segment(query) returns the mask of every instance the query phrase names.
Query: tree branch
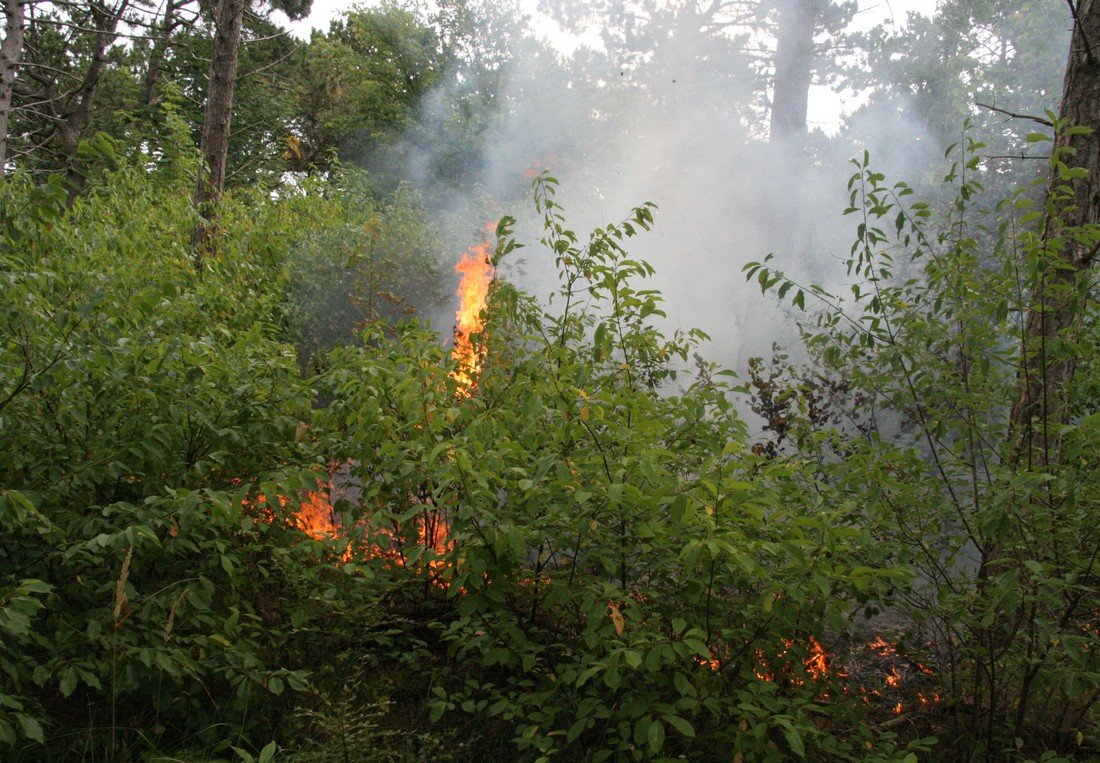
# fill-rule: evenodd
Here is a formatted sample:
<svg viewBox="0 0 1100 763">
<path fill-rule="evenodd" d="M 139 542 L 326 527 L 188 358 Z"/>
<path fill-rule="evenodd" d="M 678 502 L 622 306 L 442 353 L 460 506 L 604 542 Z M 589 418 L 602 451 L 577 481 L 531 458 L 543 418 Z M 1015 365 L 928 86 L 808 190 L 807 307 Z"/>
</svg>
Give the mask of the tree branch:
<svg viewBox="0 0 1100 763">
<path fill-rule="evenodd" d="M 1077 7 L 1073 0 L 1065 0 L 1068 6 L 1074 21 L 1075 26 L 1081 35 L 1081 39 L 1084 45 L 1086 56 L 1090 63 L 1095 63 L 1095 59 L 1092 52 L 1092 47 L 1090 42 L 1087 37 L 1079 16 Z"/>
<path fill-rule="evenodd" d="M 1054 127 L 1053 123 L 1045 118 L 1032 115 L 1017 113 L 1009 111 L 984 103 L 976 102 L 977 106 L 988 109 L 995 112 L 1003 114 L 1012 118 L 1016 118 L 1030 120 L 1048 127 Z"/>
</svg>

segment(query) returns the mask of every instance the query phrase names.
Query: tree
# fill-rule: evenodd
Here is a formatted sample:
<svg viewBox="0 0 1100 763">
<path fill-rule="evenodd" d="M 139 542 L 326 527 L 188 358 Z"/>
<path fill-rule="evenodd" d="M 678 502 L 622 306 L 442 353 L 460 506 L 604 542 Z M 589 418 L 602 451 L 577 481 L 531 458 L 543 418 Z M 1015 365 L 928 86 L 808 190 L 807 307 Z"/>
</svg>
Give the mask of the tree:
<svg viewBox="0 0 1100 763">
<path fill-rule="evenodd" d="M 812 79 L 814 33 L 821 7 L 819 0 L 780 0 L 776 45 L 772 104 L 770 116 L 770 137 L 773 142 L 796 136 L 805 132 L 808 106 L 808 94 Z"/>
<path fill-rule="evenodd" d="M 0 45 L 0 175 L 2 175 L 6 164 L 6 151 L 8 127 L 16 69 L 22 54 L 25 31 L 25 17 L 22 0 L 4 0 L 5 25 L 3 41 Z"/>
<path fill-rule="evenodd" d="M 1059 460 L 1060 429 L 1069 422 L 1071 410 L 1067 396 L 1079 358 L 1072 344 L 1072 333 L 1082 320 L 1083 305 L 1089 294 L 1088 276 L 1100 244 L 1100 236 L 1076 237 L 1070 245 L 1053 251 L 1037 265 L 1041 268 L 1032 293 L 1023 340 L 1018 398 L 1011 412 L 1011 460 L 1022 467 L 1041 467 Z M 1059 115 L 1062 128 L 1055 139 L 1054 154 L 1065 159 L 1056 163 L 1048 184 L 1048 208 L 1042 224 L 1043 242 L 1058 241 L 1064 229 L 1081 229 L 1100 222 L 1100 47 L 1100 3 L 1078 0 L 1072 4 L 1074 23 Z"/>
<path fill-rule="evenodd" d="M 230 130 L 244 16 L 250 0 L 219 0 L 215 16 L 215 23 L 201 146 L 204 162 L 197 181 L 193 202 L 202 219 L 191 231 L 191 249 L 197 267 L 201 268 L 204 256 L 211 252 L 217 233 L 217 205 L 225 184 L 227 159 L 231 135 Z M 293 19 L 303 17 L 308 11 L 312 0 L 282 0 L 272 4 Z"/>
<path fill-rule="evenodd" d="M 946 146 L 958 141 L 960 125 L 969 118 L 987 145 L 982 152 L 993 165 L 986 184 L 989 198 L 997 199 L 1043 174 L 1046 156 L 1032 145 L 1021 151 L 1024 136 L 1045 120 L 1044 112 L 1057 105 L 1063 73 L 1063 56 L 1070 40 L 1062 4 L 1031 0 L 1009 4 L 992 0 L 946 0 L 931 17 L 912 13 L 903 27 L 896 29 L 882 25 L 848 38 L 859 62 L 844 68 L 845 85 L 868 93 L 868 102 L 847 120 L 847 135 L 853 139 L 872 143 L 886 118 L 915 127 L 915 141 L 926 144 L 928 160 L 940 155 Z M 1008 114 L 1032 115 L 1040 121 L 1012 118 Z"/>
<path fill-rule="evenodd" d="M 328 33 L 315 35 L 305 49 L 296 94 L 294 165 L 296 169 L 326 168 L 333 153 L 342 160 L 381 171 L 388 176 L 400 175 L 400 158 L 393 143 L 414 120 L 416 109 L 427 92 L 438 83 L 446 64 L 437 30 L 411 10 L 386 5 L 379 8 L 357 10 L 333 22 Z"/>
<path fill-rule="evenodd" d="M 203 257 L 209 253 L 216 226 L 216 206 L 224 186 L 230 129 L 243 17 L 248 4 L 248 0 L 220 0 L 217 8 L 201 148 L 204 158 L 204 165 L 200 170 L 193 202 L 203 220 L 192 229 L 191 248 L 197 267 L 201 269 Z"/>
<path fill-rule="evenodd" d="M 111 67 L 123 53 L 117 42 L 132 6 L 129 0 L 120 0 L 116 3 L 97 0 L 81 6 L 45 5 L 31 13 L 25 27 L 22 55 L 11 91 L 12 101 L 7 115 L 6 156 L 20 166 L 29 169 L 66 173 L 71 196 L 78 192 L 83 182 L 78 151 L 79 145 L 100 113 L 98 101 L 105 77 L 117 76 L 120 67 Z"/>
</svg>

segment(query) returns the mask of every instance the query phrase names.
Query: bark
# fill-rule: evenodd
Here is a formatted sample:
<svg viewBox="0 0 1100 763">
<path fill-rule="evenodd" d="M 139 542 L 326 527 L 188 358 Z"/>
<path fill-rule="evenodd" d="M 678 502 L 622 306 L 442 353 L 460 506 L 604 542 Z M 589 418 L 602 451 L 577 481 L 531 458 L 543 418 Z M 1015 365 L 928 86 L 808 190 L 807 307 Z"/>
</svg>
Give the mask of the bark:
<svg viewBox="0 0 1100 763">
<path fill-rule="evenodd" d="M 25 16 L 22 0 L 3 0 L 5 19 L 5 28 L 3 41 L 0 45 L 0 175 L 3 174 L 5 164 L 9 117 L 14 86 L 15 72 L 22 55 L 25 31 Z"/>
<path fill-rule="evenodd" d="M 66 178 L 70 203 L 84 186 L 85 178 L 74 162 L 81 138 L 91 119 L 96 90 L 107 61 L 107 53 L 117 37 L 116 30 L 129 4 L 129 0 L 122 0 L 115 10 L 108 11 L 104 6 L 100 8 L 107 13 L 102 26 L 96 33 L 95 47 L 85 75 L 79 87 L 73 94 L 74 104 L 62 118 L 58 134 L 62 153 L 66 161 Z"/>
<path fill-rule="evenodd" d="M 775 58 L 775 75 L 770 123 L 770 138 L 773 142 L 805 134 L 807 129 L 808 92 L 812 79 L 813 55 L 814 46 L 813 41 L 818 16 L 821 10 L 822 0 L 782 0 L 779 13 L 779 25 Z"/>
<path fill-rule="evenodd" d="M 1060 345 L 1060 338 L 1069 335 L 1080 323 L 1086 291 L 1085 279 L 1095 259 L 1096 245 L 1090 241 L 1073 242 L 1048 254 L 1031 296 L 1022 345 L 1017 400 L 1010 415 L 1010 461 L 1022 467 L 1045 466 L 1059 461 L 1060 428 L 1069 421 L 1070 407 L 1069 392 L 1078 359 Z M 1047 216 L 1043 236 L 1046 243 L 1062 235 L 1067 228 L 1100 223 L 1100 46 L 1100 0 L 1078 0 L 1059 116 L 1070 124 L 1092 128 L 1091 135 L 1058 135 L 1054 149 L 1072 149 L 1064 159 L 1068 166 L 1085 169 L 1086 176 L 1069 182 L 1071 196 L 1069 206 Z M 1055 198 L 1066 183 L 1055 170 L 1050 181 L 1050 197 Z"/>
<path fill-rule="evenodd" d="M 220 0 L 218 7 L 202 139 L 204 166 L 200 171 L 193 203 L 203 219 L 192 231 L 191 248 L 197 268 L 201 268 L 204 257 L 209 254 L 217 234 L 217 203 L 224 187 L 232 109 L 243 18 L 248 0 Z"/>
<path fill-rule="evenodd" d="M 187 0 L 168 0 L 156 39 L 150 52 L 148 65 L 143 80 L 143 102 L 148 109 L 154 106 L 156 101 L 156 89 L 161 71 L 171 42 L 172 35 L 181 22 L 178 12 Z"/>
</svg>

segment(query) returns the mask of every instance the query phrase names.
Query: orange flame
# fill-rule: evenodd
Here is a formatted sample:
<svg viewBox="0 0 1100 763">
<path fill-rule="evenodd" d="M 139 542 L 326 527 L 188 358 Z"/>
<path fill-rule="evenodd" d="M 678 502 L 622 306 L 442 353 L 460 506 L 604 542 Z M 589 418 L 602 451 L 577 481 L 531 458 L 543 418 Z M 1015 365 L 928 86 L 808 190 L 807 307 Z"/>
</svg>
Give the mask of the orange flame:
<svg viewBox="0 0 1100 763">
<path fill-rule="evenodd" d="M 804 665 L 811 677 L 818 680 L 823 678 L 829 673 L 827 653 L 825 649 L 815 637 L 809 636 L 810 650 L 810 656 L 805 660 Z"/>
<path fill-rule="evenodd" d="M 476 386 L 476 378 L 481 369 L 486 351 L 484 347 L 474 347 L 471 338 L 474 334 L 481 333 L 484 327 L 481 314 L 486 305 L 490 285 L 494 276 L 494 270 L 490 260 L 491 243 L 488 238 L 481 243 L 470 248 L 454 268 L 462 276 L 457 293 L 460 299 L 460 304 L 456 314 L 452 355 L 458 366 L 450 375 L 459 383 L 460 395 L 465 396 L 472 387 Z M 490 236 L 495 230 L 495 225 L 491 223 L 485 227 Z"/>
<path fill-rule="evenodd" d="M 890 672 L 885 678 L 887 685 L 891 687 L 899 687 L 902 681 L 902 674 L 897 667 L 891 667 Z"/>
<path fill-rule="evenodd" d="M 333 518 L 333 509 L 327 496 L 322 492 L 309 491 L 294 516 L 294 522 L 299 529 L 314 539 L 332 538 L 337 536 L 338 530 Z"/>
</svg>

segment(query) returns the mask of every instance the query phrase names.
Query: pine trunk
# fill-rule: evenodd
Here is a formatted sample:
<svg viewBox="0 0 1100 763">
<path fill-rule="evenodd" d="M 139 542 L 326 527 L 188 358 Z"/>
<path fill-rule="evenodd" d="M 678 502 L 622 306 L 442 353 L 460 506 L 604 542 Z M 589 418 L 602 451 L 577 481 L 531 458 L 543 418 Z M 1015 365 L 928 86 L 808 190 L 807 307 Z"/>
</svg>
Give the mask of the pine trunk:
<svg viewBox="0 0 1100 763">
<path fill-rule="evenodd" d="M 15 72 L 22 55 L 25 30 L 25 16 L 22 0 L 4 0 L 5 28 L 3 41 L 0 45 L 0 175 L 5 167 L 9 118 L 14 86 Z"/>
<path fill-rule="evenodd" d="M 1096 255 L 1095 243 L 1074 241 L 1049 255 L 1036 282 L 1030 300 L 1022 346 L 1017 400 L 1013 407 L 1010 422 L 1010 461 L 1022 467 L 1041 467 L 1059 461 L 1060 428 L 1069 421 L 1070 408 L 1068 395 L 1078 359 L 1061 343 L 1079 323 L 1086 286 L 1084 281 Z M 1072 149 L 1063 159 L 1068 166 L 1084 169 L 1084 176 L 1066 182 L 1055 169 L 1050 180 L 1050 198 L 1069 193 L 1071 203 L 1056 214 L 1048 212 L 1043 235 L 1048 242 L 1059 236 L 1066 228 L 1100 223 L 1100 41 L 1100 0 L 1079 0 L 1059 116 L 1071 126 L 1091 127 L 1091 134 L 1058 135 L 1054 150 Z"/>
<path fill-rule="evenodd" d="M 784 0 L 780 6 L 779 25 L 775 58 L 775 75 L 770 123 L 770 137 L 773 142 L 805 133 L 807 128 L 808 94 L 812 79 L 813 57 L 813 40 L 821 0 Z"/>
<path fill-rule="evenodd" d="M 200 172 L 193 203 L 203 219 L 192 231 L 191 247 L 197 268 L 201 268 L 204 257 L 212 252 L 217 236 L 217 204 L 224 187 L 233 101 L 243 18 L 247 0 L 220 0 L 218 7 L 203 131 L 202 147 L 205 165 Z"/>
</svg>

